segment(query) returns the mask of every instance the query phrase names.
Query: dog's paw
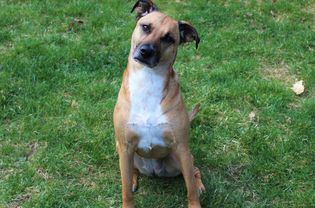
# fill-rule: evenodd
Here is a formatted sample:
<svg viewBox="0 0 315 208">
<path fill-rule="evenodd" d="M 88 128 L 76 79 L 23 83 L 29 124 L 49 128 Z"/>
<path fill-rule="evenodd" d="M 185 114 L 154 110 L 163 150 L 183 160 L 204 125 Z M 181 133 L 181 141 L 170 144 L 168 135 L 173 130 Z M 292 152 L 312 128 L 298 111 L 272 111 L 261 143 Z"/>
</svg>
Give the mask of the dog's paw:
<svg viewBox="0 0 315 208">
<path fill-rule="evenodd" d="M 199 182 L 197 182 L 196 186 L 197 184 L 197 191 L 199 196 L 204 193 L 206 192 L 206 191 L 205 187 L 201 181 Z"/>
<path fill-rule="evenodd" d="M 139 173 L 138 169 L 135 168 L 133 171 L 132 182 L 132 191 L 133 193 L 137 191 L 138 183 L 138 179 Z"/>
<path fill-rule="evenodd" d="M 134 208 L 134 205 L 132 204 L 123 204 L 122 208 Z"/>
<path fill-rule="evenodd" d="M 197 203 L 190 203 L 188 204 L 188 208 L 201 208 L 201 206 L 199 202 L 195 202 Z"/>
<path fill-rule="evenodd" d="M 137 184 L 132 184 L 132 191 L 133 193 L 136 192 L 138 187 L 137 188 Z"/>
</svg>

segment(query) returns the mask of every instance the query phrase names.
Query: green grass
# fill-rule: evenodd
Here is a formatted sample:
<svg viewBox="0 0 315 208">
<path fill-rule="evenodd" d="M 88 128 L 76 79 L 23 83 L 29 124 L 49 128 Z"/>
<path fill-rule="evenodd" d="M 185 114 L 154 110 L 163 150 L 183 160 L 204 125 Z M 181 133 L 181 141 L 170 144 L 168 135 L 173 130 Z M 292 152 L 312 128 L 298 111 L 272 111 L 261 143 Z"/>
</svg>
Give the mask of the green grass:
<svg viewBox="0 0 315 208">
<path fill-rule="evenodd" d="M 315 173 L 315 2 L 311 0 L 276 1 L 186 0 L 177 1 L 155 0 L 161 10 L 179 20 L 188 20 L 197 28 L 202 40 L 197 51 L 191 43 L 180 48 L 175 66 L 180 77 L 182 90 L 188 107 L 201 102 L 202 110 L 191 127 L 190 144 L 197 165 L 201 170 L 207 192 L 201 196 L 202 207 L 315 207 L 314 171 Z M 112 114 L 129 50 L 130 38 L 135 22 L 134 15 L 129 13 L 135 1 L 112 0 L 96 1 L 43 1 L 1 0 L 0 9 L 0 207 L 121 207 L 121 190 L 118 160 L 115 148 Z M 170 179 L 150 178 L 141 176 L 139 189 L 135 195 L 136 207 L 150 207 L 171 208 L 186 207 L 186 192 L 183 179 L 179 177 Z M 290 89 L 295 80 L 304 80 L 306 88 L 304 95 L 296 96 Z M 68 28 L 74 18 L 78 18 L 84 22 Z M 257 116 L 256 121 L 251 122 L 248 116 L 253 110 Z"/>
</svg>

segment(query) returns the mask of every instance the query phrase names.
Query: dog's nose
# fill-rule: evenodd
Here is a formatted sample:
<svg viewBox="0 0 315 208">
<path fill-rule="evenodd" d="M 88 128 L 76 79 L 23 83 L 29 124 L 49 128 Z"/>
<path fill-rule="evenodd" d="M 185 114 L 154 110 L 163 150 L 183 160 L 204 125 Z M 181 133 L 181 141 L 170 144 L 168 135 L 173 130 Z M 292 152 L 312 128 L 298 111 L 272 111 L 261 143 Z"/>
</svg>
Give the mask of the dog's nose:
<svg viewBox="0 0 315 208">
<path fill-rule="evenodd" d="M 139 51 L 140 49 L 140 53 L 143 58 L 147 58 L 152 57 L 155 53 L 155 47 L 151 44 L 145 44 L 141 46 L 140 45 Z"/>
</svg>

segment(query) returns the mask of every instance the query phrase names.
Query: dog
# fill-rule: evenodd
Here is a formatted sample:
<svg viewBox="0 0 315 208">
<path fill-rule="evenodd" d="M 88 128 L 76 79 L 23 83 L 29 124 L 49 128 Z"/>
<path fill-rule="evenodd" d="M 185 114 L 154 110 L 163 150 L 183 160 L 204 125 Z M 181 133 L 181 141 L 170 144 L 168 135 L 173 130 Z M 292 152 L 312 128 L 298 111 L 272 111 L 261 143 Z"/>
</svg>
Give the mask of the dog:
<svg viewBox="0 0 315 208">
<path fill-rule="evenodd" d="M 190 123 L 199 111 L 198 106 L 189 114 L 186 110 L 181 93 L 178 78 L 173 68 L 178 48 L 183 43 L 196 41 L 196 49 L 200 41 L 198 33 L 192 25 L 184 21 L 177 21 L 159 11 L 155 4 L 149 0 L 137 0 L 131 12 L 135 11 L 137 15 L 137 23 L 131 38 L 131 47 L 126 68 L 123 74 L 123 78 L 114 111 L 114 124 L 116 140 L 116 149 L 118 153 L 122 184 L 122 203 L 124 208 L 134 207 L 132 194 L 137 188 L 137 178 L 139 173 L 150 176 L 172 177 L 182 174 L 187 188 L 188 208 L 200 208 L 199 194 L 205 191 L 199 169 L 193 165 L 193 159 L 188 146 L 188 138 Z"/>
</svg>

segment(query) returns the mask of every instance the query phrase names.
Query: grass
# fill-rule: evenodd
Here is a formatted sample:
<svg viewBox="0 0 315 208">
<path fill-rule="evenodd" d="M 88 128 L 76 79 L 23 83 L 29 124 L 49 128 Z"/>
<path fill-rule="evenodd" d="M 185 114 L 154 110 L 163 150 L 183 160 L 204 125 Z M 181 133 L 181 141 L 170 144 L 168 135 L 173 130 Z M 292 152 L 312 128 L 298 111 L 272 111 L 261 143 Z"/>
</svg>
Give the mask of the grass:
<svg viewBox="0 0 315 208">
<path fill-rule="evenodd" d="M 190 21 L 198 30 L 202 40 L 198 51 L 191 43 L 180 48 L 175 66 L 180 77 L 182 90 L 188 107 L 201 102 L 202 110 L 191 127 L 190 144 L 197 166 L 201 169 L 207 192 L 201 196 L 202 207 L 315 207 L 314 171 L 315 139 L 315 4 L 313 0 L 238 1 L 198 0 L 192 1 L 182 0 L 176 1 L 156 0 L 157 5 L 166 13 L 175 18 Z M 129 50 L 130 38 L 135 22 L 134 15 L 129 13 L 134 1 L 111 0 L 97 1 L 38 1 L 1 0 L 0 9 L 0 207 L 121 207 L 121 190 L 118 160 L 115 148 L 112 114 Z M 182 177 L 167 179 L 142 177 L 140 179 L 140 187 L 135 196 L 137 207 L 177 208 L 186 206 L 186 191 Z M 304 95 L 296 96 L 290 89 L 295 80 L 304 80 L 306 88 Z M 249 120 L 250 111 L 257 114 L 255 121 Z"/>
</svg>

